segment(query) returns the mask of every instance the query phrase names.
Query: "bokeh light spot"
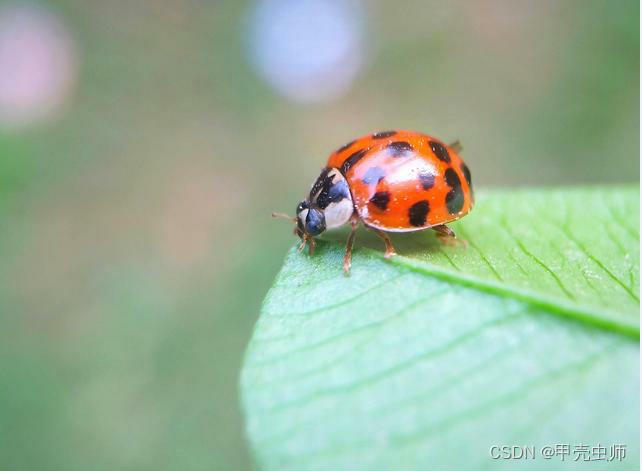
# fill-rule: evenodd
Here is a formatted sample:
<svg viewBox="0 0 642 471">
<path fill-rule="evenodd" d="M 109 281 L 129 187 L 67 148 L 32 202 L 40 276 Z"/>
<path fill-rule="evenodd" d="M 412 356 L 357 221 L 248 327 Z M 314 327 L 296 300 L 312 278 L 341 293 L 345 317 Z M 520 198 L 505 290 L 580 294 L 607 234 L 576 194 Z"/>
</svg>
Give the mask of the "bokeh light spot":
<svg viewBox="0 0 642 471">
<path fill-rule="evenodd" d="M 328 101 L 339 97 L 348 91 L 363 63 L 363 12 L 358 3 L 341 0 L 258 0 L 251 13 L 249 38 L 251 61 L 260 75 L 281 94 L 290 100 L 303 103 Z"/>
</svg>

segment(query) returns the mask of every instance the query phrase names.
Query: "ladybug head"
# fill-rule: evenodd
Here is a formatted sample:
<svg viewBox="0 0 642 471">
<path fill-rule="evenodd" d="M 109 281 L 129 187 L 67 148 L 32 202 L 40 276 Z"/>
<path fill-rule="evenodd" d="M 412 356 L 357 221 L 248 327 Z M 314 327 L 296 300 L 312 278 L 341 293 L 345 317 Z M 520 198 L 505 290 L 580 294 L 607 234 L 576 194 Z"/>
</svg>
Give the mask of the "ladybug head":
<svg viewBox="0 0 642 471">
<path fill-rule="evenodd" d="M 326 167 L 322 171 L 310 190 L 309 196 L 298 204 L 295 219 L 297 226 L 294 232 L 302 239 L 306 239 L 316 237 L 326 230 L 338 227 L 348 222 L 354 211 L 352 200 L 347 181 L 338 169 Z"/>
<path fill-rule="evenodd" d="M 288 219 L 295 224 L 294 232 L 302 241 L 300 247 L 301 251 L 306 243 L 310 243 L 310 252 L 312 253 L 315 243 L 314 238 L 322 233 L 327 229 L 332 229 L 347 223 L 353 215 L 354 209 L 350 191 L 346 180 L 339 170 L 334 168 L 324 168 L 310 190 L 309 196 L 298 204 L 295 218 L 281 213 L 272 213 L 273 216 Z"/>
<path fill-rule="evenodd" d="M 326 223 L 324 211 L 305 200 L 300 202 L 296 209 L 297 227 L 297 235 L 302 238 L 306 235 L 314 237 L 322 233 L 326 228 Z"/>
</svg>

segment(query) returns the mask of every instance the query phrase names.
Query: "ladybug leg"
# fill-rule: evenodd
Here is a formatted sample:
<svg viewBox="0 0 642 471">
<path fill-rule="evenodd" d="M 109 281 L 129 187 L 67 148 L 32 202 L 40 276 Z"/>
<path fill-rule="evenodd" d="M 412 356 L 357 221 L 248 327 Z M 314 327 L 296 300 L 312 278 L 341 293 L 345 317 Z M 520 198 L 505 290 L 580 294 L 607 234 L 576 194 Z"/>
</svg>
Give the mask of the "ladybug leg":
<svg viewBox="0 0 642 471">
<path fill-rule="evenodd" d="M 314 238 L 305 233 L 301 235 L 299 230 L 295 227 L 295 234 L 299 235 L 301 238 L 301 242 L 298 248 L 298 252 L 300 253 L 301 252 L 305 249 L 306 243 L 309 243 L 309 254 L 312 255 L 314 251 L 316 244 Z"/>
<path fill-rule="evenodd" d="M 448 145 L 458 154 L 462 152 L 463 148 L 459 140 L 457 140 Z"/>
<path fill-rule="evenodd" d="M 351 264 L 352 247 L 353 247 L 354 240 L 359 223 L 359 219 L 353 218 L 351 220 L 351 225 L 352 229 L 350 234 L 347 240 L 345 253 L 344 258 L 343 266 L 344 272 L 347 275 L 349 272 Z"/>
<path fill-rule="evenodd" d="M 443 243 L 447 245 L 453 246 L 460 245 L 466 245 L 465 241 L 458 239 L 455 233 L 452 229 L 445 225 L 439 225 L 431 228 L 437 233 L 437 238 Z"/>
<path fill-rule="evenodd" d="M 386 247 L 385 258 L 390 258 L 395 255 L 397 255 L 396 251 L 392 243 L 390 238 L 386 233 L 382 231 L 377 229 L 373 229 L 376 235 L 383 239 L 384 242 Z"/>
</svg>

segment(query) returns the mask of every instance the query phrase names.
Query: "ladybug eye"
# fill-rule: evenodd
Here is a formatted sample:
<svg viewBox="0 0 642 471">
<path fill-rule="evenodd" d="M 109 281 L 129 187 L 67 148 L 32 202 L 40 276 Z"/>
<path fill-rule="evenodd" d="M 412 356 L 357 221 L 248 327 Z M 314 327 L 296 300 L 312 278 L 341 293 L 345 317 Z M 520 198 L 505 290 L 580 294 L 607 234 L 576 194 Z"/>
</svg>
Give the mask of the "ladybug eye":
<svg viewBox="0 0 642 471">
<path fill-rule="evenodd" d="M 314 208 L 310 209 L 306 217 L 305 226 L 305 231 L 312 236 L 316 236 L 323 232 L 326 228 L 326 224 L 324 214 L 321 210 Z"/>
</svg>

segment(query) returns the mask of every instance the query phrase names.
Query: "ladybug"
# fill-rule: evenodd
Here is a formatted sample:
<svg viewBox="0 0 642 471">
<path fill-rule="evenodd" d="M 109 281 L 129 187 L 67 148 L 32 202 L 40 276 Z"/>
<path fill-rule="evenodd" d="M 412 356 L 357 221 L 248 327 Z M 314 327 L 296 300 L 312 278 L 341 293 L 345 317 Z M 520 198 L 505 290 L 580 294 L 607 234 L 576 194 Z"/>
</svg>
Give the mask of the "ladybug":
<svg viewBox="0 0 642 471">
<path fill-rule="evenodd" d="M 465 216 L 473 208 L 474 200 L 470 171 L 458 154 L 462 149 L 458 142 L 448 145 L 438 139 L 418 132 L 400 130 L 380 132 L 363 136 L 344 145 L 330 155 L 327 164 L 313 185 L 307 198 L 298 204 L 294 218 L 278 213 L 272 215 L 291 219 L 296 224 L 295 234 L 301 238 L 300 251 L 308 242 L 311 255 L 315 249 L 315 236 L 350 222 L 352 230 L 347 241 L 343 266 L 347 274 L 351 264 L 351 253 L 356 231 L 360 222 L 383 239 L 386 248 L 385 257 L 389 258 L 396 253 L 387 232 L 411 232 L 432 228 L 444 243 L 456 242 L 456 235 L 446 224 Z"/>
</svg>

